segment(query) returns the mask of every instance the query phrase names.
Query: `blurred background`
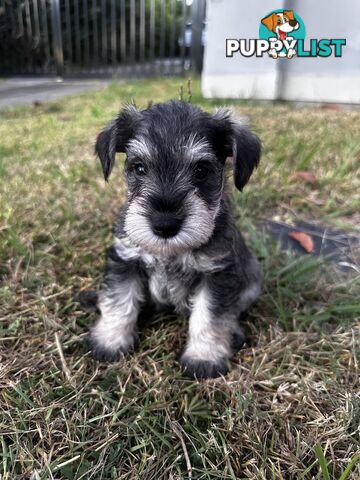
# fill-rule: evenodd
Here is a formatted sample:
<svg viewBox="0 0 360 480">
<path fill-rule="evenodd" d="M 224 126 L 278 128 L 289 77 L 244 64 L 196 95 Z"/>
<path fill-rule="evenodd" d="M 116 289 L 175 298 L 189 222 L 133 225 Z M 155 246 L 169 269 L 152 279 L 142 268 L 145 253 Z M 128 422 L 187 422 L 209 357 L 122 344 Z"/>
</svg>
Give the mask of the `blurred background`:
<svg viewBox="0 0 360 480">
<path fill-rule="evenodd" d="M 0 0 L 0 63 L 2 72 L 8 74 L 103 75 L 132 75 L 145 76 L 151 74 L 179 74 L 192 65 L 200 72 L 202 61 L 202 45 L 205 26 L 205 0 L 100 0 Z"/>
<path fill-rule="evenodd" d="M 202 74 L 202 93 L 207 97 L 295 100 L 322 102 L 360 103 L 360 35 L 358 25 L 360 3 L 356 0 L 345 0 L 341 5 L 335 0 L 326 1 L 326 6 L 306 0 L 299 4 L 292 0 L 285 0 L 275 5 L 272 0 L 266 0 L 248 3 L 234 0 L 120 0 L 0 0 L 0 75 L 43 75 L 126 78 L 156 75 L 180 75 L 191 69 Z M 225 43 L 227 38 L 258 38 L 260 20 L 275 8 L 293 9 L 304 20 L 307 39 L 346 38 L 342 57 L 281 59 L 274 60 L 267 55 L 262 58 L 245 58 L 237 54 L 232 58 L 225 57 Z"/>
</svg>

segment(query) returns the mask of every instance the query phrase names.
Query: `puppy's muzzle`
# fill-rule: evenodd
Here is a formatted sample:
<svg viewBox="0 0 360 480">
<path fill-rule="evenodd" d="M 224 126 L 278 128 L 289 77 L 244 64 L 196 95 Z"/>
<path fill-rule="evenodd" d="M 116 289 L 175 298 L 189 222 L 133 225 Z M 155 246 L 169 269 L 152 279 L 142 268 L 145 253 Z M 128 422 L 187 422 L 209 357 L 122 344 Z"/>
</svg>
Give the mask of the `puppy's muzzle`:
<svg viewBox="0 0 360 480">
<path fill-rule="evenodd" d="M 180 230 L 181 226 L 183 222 L 183 217 L 174 215 L 175 214 L 167 213 L 155 212 L 151 217 L 151 227 L 154 234 L 162 238 L 170 238 L 176 236 Z"/>
</svg>

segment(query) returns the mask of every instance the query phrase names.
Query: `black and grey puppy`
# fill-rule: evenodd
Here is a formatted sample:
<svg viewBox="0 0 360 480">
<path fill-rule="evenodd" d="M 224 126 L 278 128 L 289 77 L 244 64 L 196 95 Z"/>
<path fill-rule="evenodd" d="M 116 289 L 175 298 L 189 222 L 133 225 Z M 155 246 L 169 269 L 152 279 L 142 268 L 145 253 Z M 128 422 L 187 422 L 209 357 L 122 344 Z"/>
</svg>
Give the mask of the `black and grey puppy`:
<svg viewBox="0 0 360 480">
<path fill-rule="evenodd" d="M 98 297 L 99 319 L 91 329 L 90 340 L 93 357 L 100 360 L 115 361 L 134 348 L 137 338 L 137 319 L 140 311 L 147 302 L 174 307 L 176 312 L 189 315 L 189 338 L 179 361 L 186 373 L 199 378 L 214 377 L 227 373 L 235 344 L 242 340 L 242 332 L 238 322 L 239 316 L 260 295 L 261 277 L 259 265 L 246 246 L 235 224 L 226 187 L 225 160 L 232 156 L 235 186 L 240 190 L 244 187 L 258 163 L 260 155 L 260 143 L 257 137 L 245 126 L 231 118 L 229 112 L 222 110 L 209 114 L 186 102 L 171 101 L 140 111 L 132 106 L 125 108 L 119 115 L 97 138 L 96 151 L 101 161 L 106 181 L 113 167 L 116 152 L 126 152 L 125 172 L 128 189 L 128 200 L 122 210 L 115 229 L 115 242 L 109 253 L 104 286 Z"/>
</svg>

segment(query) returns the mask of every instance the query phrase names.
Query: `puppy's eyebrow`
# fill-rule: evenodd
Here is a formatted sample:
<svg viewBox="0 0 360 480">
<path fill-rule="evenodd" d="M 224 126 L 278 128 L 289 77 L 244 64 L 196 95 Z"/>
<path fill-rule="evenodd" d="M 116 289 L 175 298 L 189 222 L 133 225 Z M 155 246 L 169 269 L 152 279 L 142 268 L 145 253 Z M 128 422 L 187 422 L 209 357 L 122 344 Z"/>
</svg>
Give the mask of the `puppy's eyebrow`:
<svg viewBox="0 0 360 480">
<path fill-rule="evenodd" d="M 148 140 L 144 137 L 139 137 L 130 140 L 128 144 L 127 153 L 145 160 L 151 160 L 156 152 L 155 151 L 154 145 L 150 144 Z"/>
<path fill-rule="evenodd" d="M 184 153 L 186 153 L 190 160 L 199 159 L 199 157 L 208 157 L 213 155 L 211 147 L 207 140 L 194 137 L 196 136 L 191 136 L 182 146 Z"/>
</svg>

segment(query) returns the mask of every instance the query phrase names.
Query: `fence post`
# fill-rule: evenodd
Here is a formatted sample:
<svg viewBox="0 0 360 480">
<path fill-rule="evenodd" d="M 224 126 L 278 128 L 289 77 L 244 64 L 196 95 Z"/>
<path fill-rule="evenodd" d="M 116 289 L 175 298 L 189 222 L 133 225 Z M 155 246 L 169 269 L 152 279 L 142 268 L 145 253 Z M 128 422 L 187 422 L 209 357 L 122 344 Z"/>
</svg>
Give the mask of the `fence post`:
<svg viewBox="0 0 360 480">
<path fill-rule="evenodd" d="M 191 58 L 192 66 L 196 72 L 200 73 L 202 69 L 203 57 L 202 34 L 205 15 L 205 7 L 206 5 L 205 0 L 194 0 L 192 6 L 192 30 L 191 53 Z"/>
<path fill-rule="evenodd" d="M 52 31 L 53 49 L 57 75 L 61 76 L 63 74 L 64 66 L 63 48 L 62 41 L 61 23 L 60 6 L 59 0 L 51 0 L 51 19 Z"/>
</svg>

